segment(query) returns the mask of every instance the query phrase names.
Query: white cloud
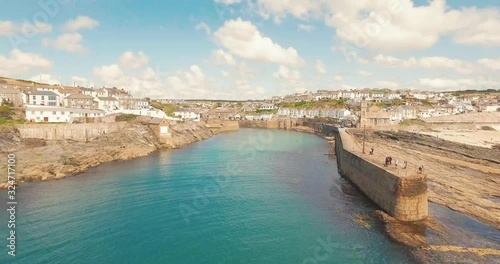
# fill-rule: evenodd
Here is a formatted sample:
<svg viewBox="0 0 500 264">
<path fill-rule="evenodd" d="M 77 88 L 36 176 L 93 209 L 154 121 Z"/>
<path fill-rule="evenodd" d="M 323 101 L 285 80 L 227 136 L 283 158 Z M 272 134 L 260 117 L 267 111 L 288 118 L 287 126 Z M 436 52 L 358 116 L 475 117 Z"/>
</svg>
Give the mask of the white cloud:
<svg viewBox="0 0 500 264">
<path fill-rule="evenodd" d="M 232 65 L 236 64 L 236 62 L 231 54 L 221 49 L 219 49 L 212 52 L 212 58 L 213 62 L 217 65 Z"/>
<path fill-rule="evenodd" d="M 201 68 L 197 65 L 191 65 L 189 71 L 179 71 L 174 75 L 168 77 L 167 81 L 170 88 L 170 93 L 178 97 L 185 98 L 208 98 L 212 96 L 211 92 L 210 83 Z"/>
<path fill-rule="evenodd" d="M 499 60 L 484 58 L 475 62 L 469 62 L 457 59 L 451 59 L 446 57 L 438 56 L 416 58 L 414 57 L 403 58 L 403 59 L 391 56 L 388 56 L 381 54 L 369 58 L 363 57 L 359 57 L 354 53 L 354 57 L 360 64 L 371 64 L 384 67 L 407 68 L 421 68 L 433 71 L 442 70 L 454 71 L 463 74 L 471 74 L 480 73 L 484 71 L 483 67 L 494 69 L 498 66 Z"/>
<path fill-rule="evenodd" d="M 22 33 L 23 35 L 42 34 L 48 33 L 52 32 L 52 25 L 47 23 L 38 22 L 32 23 L 28 22 L 20 23 L 15 23 L 11 21 L 0 21 L 0 36 L 10 36 L 18 33 Z"/>
<path fill-rule="evenodd" d="M 310 32 L 314 30 L 314 26 L 312 25 L 303 24 L 299 24 L 298 27 L 298 31 L 303 31 Z"/>
<path fill-rule="evenodd" d="M 296 70 L 292 70 L 287 67 L 281 64 L 277 72 L 273 73 L 273 77 L 281 83 L 279 84 L 283 87 L 289 88 L 293 88 L 295 93 L 296 92 L 304 92 L 306 89 L 304 82 L 302 79 L 301 74 Z"/>
<path fill-rule="evenodd" d="M 87 16 L 78 16 L 77 18 L 70 20 L 67 21 L 64 26 L 65 30 L 73 32 L 77 31 L 81 29 L 92 29 L 98 26 L 99 26 L 99 22 Z"/>
<path fill-rule="evenodd" d="M 317 60 L 316 63 L 315 67 L 318 73 L 323 74 L 327 73 L 326 72 L 325 66 L 324 64 L 321 60 Z"/>
<path fill-rule="evenodd" d="M 52 66 L 52 62 L 49 60 L 39 55 L 30 53 L 25 53 L 18 49 L 13 49 L 10 53 L 9 57 L 0 54 L 0 76 L 9 77 L 14 77 L 20 74 L 50 69 Z"/>
<path fill-rule="evenodd" d="M 33 32 L 37 34 L 41 34 L 48 33 L 52 32 L 52 26 L 51 24 L 39 22 L 38 21 L 33 24 L 29 23 L 23 23 L 21 26 L 20 31 L 24 34 L 33 34 Z"/>
<path fill-rule="evenodd" d="M 210 28 L 206 23 L 202 22 L 198 24 L 197 24 L 195 28 L 196 30 L 200 30 L 203 29 L 207 35 L 211 35 L 211 30 Z"/>
<path fill-rule="evenodd" d="M 94 75 L 98 76 L 105 84 L 110 85 L 121 86 L 126 85 L 127 81 L 127 77 L 126 76 L 118 64 L 112 64 L 110 65 L 106 65 L 95 67 L 93 70 Z"/>
<path fill-rule="evenodd" d="M 304 64 L 304 60 L 300 57 L 294 48 L 282 48 L 279 44 L 275 43 L 268 37 L 263 36 L 253 24 L 249 21 L 243 21 L 240 17 L 239 19 L 226 21 L 223 26 L 216 31 L 214 35 L 221 45 L 227 49 L 231 53 L 243 58 L 262 62 L 278 64 L 290 66 L 298 66 Z"/>
<path fill-rule="evenodd" d="M 140 51 L 135 56 L 134 52 L 130 51 L 127 51 L 121 55 L 119 59 L 120 63 L 125 66 L 133 68 L 139 68 L 148 64 L 149 62 L 149 57 L 144 54 L 144 52 Z"/>
<path fill-rule="evenodd" d="M 335 75 L 333 78 L 334 81 L 342 81 L 345 79 L 340 75 Z"/>
<path fill-rule="evenodd" d="M 53 48 L 65 51 L 72 52 L 84 52 L 85 48 L 82 47 L 81 43 L 82 39 L 83 39 L 81 34 L 77 33 L 66 33 L 68 34 L 63 34 L 59 36 L 55 39 L 49 39 L 47 38 L 42 40 L 42 43 L 44 47 L 53 47 Z"/>
<path fill-rule="evenodd" d="M 227 78 L 231 75 L 230 74 L 228 71 L 222 70 L 221 70 L 221 74 L 225 77 Z"/>
<path fill-rule="evenodd" d="M 0 36 L 8 36 L 14 34 L 15 31 L 15 27 L 13 22 L 9 21 L 0 21 Z"/>
<path fill-rule="evenodd" d="M 228 5 L 240 3 L 242 1 L 240 0 L 215 0 L 215 3 L 219 3 Z"/>
<path fill-rule="evenodd" d="M 399 88 L 399 84 L 394 82 L 388 81 L 377 81 L 376 84 L 379 88 L 384 88 L 395 89 Z"/>
<path fill-rule="evenodd" d="M 61 77 L 48 74 L 39 74 L 41 75 L 32 76 L 30 80 L 37 82 L 39 82 L 54 85 L 61 84 Z"/>
<path fill-rule="evenodd" d="M 76 76 L 72 76 L 71 80 L 73 81 L 73 85 L 77 86 L 88 87 L 94 87 L 94 83 L 83 77 Z"/>
<path fill-rule="evenodd" d="M 464 11 L 463 17 L 475 17 L 474 22 L 475 25 L 471 25 L 471 26 L 459 31 L 455 34 L 453 39 L 457 43 L 467 45 L 477 45 L 481 46 L 490 47 L 500 46 L 500 9 L 480 10 L 472 9 L 468 9 Z"/>
<path fill-rule="evenodd" d="M 478 60 L 478 63 L 484 66 L 485 67 L 495 70 L 500 70 L 500 58 L 496 59 L 483 58 L 483 59 Z"/>
<path fill-rule="evenodd" d="M 475 78 L 462 78 L 458 79 L 442 78 L 424 78 L 418 79 L 418 82 L 423 89 L 429 88 L 435 90 L 452 90 L 475 89 L 479 89 L 479 90 L 492 88 L 493 89 L 500 89 L 500 80 L 496 79 L 491 76 L 480 76 Z"/>
<path fill-rule="evenodd" d="M 450 35 L 456 43 L 468 45 L 495 46 L 500 46 L 500 8 L 469 8 L 465 7 L 454 9 L 446 5 L 446 0 L 435 0 L 423 5 L 415 5 L 412 0 L 387 0 L 365 1 L 339 0 L 335 1 L 327 0 L 289 0 L 285 1 L 265 0 L 257 0 L 256 10 L 264 19 L 272 18 L 276 21 L 280 21 L 288 15 L 304 20 L 311 18 L 323 18 L 326 24 L 336 29 L 336 34 L 339 39 L 360 47 L 374 50 L 405 51 L 426 49 L 436 44 L 441 37 Z"/>
<path fill-rule="evenodd" d="M 154 98 L 165 98 L 169 96 L 167 89 L 166 82 L 159 77 L 155 70 L 149 67 L 139 72 L 126 72 L 117 64 L 112 64 L 110 65 L 106 65 L 95 67 L 93 70 L 94 75 L 98 77 L 103 85 L 108 86 L 113 86 L 125 89 L 130 92 L 135 96 L 140 97 L 148 96 Z"/>
<path fill-rule="evenodd" d="M 362 70 L 359 70 L 355 71 L 355 74 L 362 76 L 371 76 L 374 74 L 371 72 Z"/>
</svg>

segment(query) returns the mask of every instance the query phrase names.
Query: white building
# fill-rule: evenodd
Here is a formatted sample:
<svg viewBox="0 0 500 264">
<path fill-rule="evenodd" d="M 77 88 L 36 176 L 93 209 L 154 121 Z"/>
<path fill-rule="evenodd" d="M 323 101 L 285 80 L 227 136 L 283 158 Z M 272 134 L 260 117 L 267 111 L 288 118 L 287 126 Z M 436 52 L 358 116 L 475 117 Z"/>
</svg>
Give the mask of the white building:
<svg viewBox="0 0 500 264">
<path fill-rule="evenodd" d="M 89 109 L 80 109 L 61 107 L 39 106 L 32 106 L 30 105 L 26 107 L 26 120 L 29 122 L 71 122 L 77 118 L 96 117 L 101 117 L 105 116 L 105 112 L 101 110 Z"/>
<path fill-rule="evenodd" d="M 61 105 L 61 100 L 60 96 L 52 91 L 45 91 L 37 90 L 29 95 L 30 98 L 29 103 L 31 105 L 46 106 L 50 106 L 57 107 Z"/>
<path fill-rule="evenodd" d="M 498 105 L 490 105 L 486 106 L 484 111 L 489 112 L 493 112 L 498 111 L 499 108 L 500 110 L 500 105 L 496 104 Z"/>
<path fill-rule="evenodd" d="M 106 111 L 115 110 L 119 109 L 119 100 L 113 97 L 97 97 L 96 100 L 98 104 L 98 109 L 100 109 Z"/>
<path fill-rule="evenodd" d="M 274 104 L 262 104 L 261 106 L 260 104 L 259 110 L 273 110 L 277 108 Z"/>
<path fill-rule="evenodd" d="M 137 109 L 150 109 L 150 107 L 149 102 L 145 99 L 137 99 L 136 104 L 137 102 Z"/>
<path fill-rule="evenodd" d="M 178 109 L 173 112 L 174 116 L 176 116 L 184 120 L 192 120 L 197 122 L 200 121 L 201 116 L 200 115 L 199 113 L 196 113 L 192 111 L 182 109 Z"/>
</svg>

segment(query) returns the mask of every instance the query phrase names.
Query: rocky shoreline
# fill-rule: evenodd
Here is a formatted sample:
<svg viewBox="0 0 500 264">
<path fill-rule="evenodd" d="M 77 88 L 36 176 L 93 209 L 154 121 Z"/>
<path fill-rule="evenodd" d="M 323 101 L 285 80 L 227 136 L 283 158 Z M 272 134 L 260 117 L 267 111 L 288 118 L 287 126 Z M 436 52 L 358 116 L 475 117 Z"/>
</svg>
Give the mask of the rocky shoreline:
<svg viewBox="0 0 500 264">
<path fill-rule="evenodd" d="M 20 140 L 15 128 L 2 128 L 0 134 L 2 141 L 2 153 L 16 153 L 16 182 L 42 181 L 55 180 L 77 175 L 102 164 L 114 161 L 131 159 L 145 156 L 157 150 L 164 148 L 180 148 L 195 142 L 209 138 L 218 133 L 201 124 L 175 124 L 171 126 L 170 131 L 172 138 L 167 145 L 161 144 L 148 126 L 137 122 L 128 123 L 124 129 L 100 136 L 89 142 L 78 142 L 67 140 L 61 141 L 31 140 Z M 0 188 L 7 188 L 6 176 L 0 179 Z M 1 162 L 0 170 L 5 171 L 6 162 Z"/>
</svg>

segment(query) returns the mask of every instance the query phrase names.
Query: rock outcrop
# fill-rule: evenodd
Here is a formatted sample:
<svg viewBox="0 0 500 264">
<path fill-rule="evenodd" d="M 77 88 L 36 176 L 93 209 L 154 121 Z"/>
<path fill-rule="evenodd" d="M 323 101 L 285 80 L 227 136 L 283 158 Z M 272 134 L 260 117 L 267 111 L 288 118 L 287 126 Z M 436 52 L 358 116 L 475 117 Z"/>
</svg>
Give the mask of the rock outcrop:
<svg viewBox="0 0 500 264">
<path fill-rule="evenodd" d="M 145 156 L 161 148 L 179 148 L 210 137 L 216 133 L 201 124 L 174 124 L 169 128 L 172 136 L 168 144 L 160 144 L 156 137 L 149 127 L 139 122 L 129 123 L 121 130 L 101 135 L 88 143 L 69 140 L 48 141 L 40 139 L 20 139 L 18 131 L 14 128 L 4 128 L 0 130 L 0 154 L 16 153 L 16 178 L 17 182 L 26 181 L 60 179 L 82 173 L 91 168 L 107 162 L 130 159 Z M 6 171 L 6 163 L 4 160 L 7 155 L 2 155 L 0 170 Z M 5 188 L 7 179 L 4 174 L 0 180 L 0 188 Z"/>
</svg>

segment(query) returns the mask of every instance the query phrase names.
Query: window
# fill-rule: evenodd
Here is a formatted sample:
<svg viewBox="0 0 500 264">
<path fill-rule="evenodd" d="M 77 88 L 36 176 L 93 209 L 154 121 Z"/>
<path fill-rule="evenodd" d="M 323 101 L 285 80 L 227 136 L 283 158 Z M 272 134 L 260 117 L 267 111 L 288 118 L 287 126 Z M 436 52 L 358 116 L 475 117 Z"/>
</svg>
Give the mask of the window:
<svg viewBox="0 0 500 264">
<path fill-rule="evenodd" d="M 33 101 L 33 104 L 36 105 L 36 101 Z"/>
<path fill-rule="evenodd" d="M 35 112 L 36 111 L 31 111 L 34 116 Z"/>
<path fill-rule="evenodd" d="M 51 113 L 54 115 L 56 115 L 56 112 L 54 111 Z"/>
<path fill-rule="evenodd" d="M 60 117 L 55 118 L 58 120 L 60 120 Z"/>
<path fill-rule="evenodd" d="M 56 96 L 50 96 L 49 95 L 48 100 L 52 100 L 55 101 L 56 100 Z"/>
<path fill-rule="evenodd" d="M 52 106 L 56 106 L 57 105 L 56 102 L 49 102 L 49 104 L 47 105 Z"/>
<path fill-rule="evenodd" d="M 42 94 L 41 99 L 42 100 L 44 100 L 44 96 Z"/>
<path fill-rule="evenodd" d="M 61 115 L 65 115 L 65 112 L 63 111 L 62 110 Z"/>
</svg>

